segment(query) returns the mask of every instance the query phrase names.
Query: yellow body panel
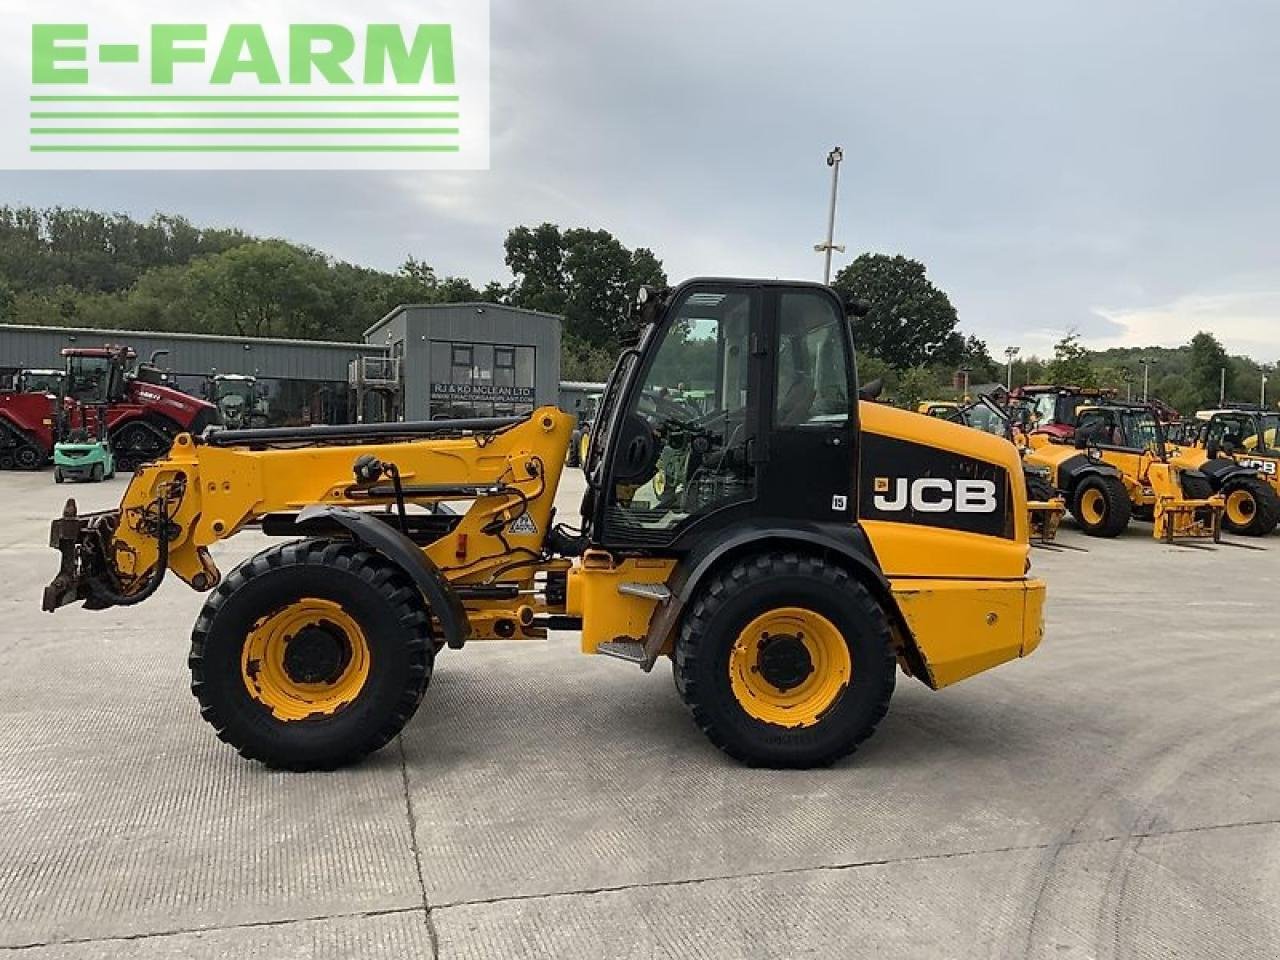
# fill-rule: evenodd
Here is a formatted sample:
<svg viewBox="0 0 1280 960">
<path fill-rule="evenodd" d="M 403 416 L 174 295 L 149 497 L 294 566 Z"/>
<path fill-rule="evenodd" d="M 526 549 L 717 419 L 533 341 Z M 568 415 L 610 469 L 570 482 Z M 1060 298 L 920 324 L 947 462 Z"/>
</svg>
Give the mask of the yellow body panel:
<svg viewBox="0 0 1280 960">
<path fill-rule="evenodd" d="M 937 690 L 1015 658 L 1028 655 L 1039 645 L 1043 630 L 1044 581 L 1033 579 L 985 582 L 971 580 L 899 578 L 891 581 L 892 593 L 914 637 L 915 643 L 929 670 L 928 684 Z"/>
<path fill-rule="evenodd" d="M 909 576 L 936 578 L 967 578 L 979 570 L 988 575 L 982 579 L 1021 579 L 1026 572 L 1029 547 L 1027 541 L 1017 541 L 960 531 L 875 520 L 862 521 L 886 577 Z"/>
<path fill-rule="evenodd" d="M 871 520 L 863 522 L 886 577 L 904 576 L 925 577 L 967 577 L 981 570 L 983 579 L 1023 578 L 1029 554 L 1029 512 L 1020 456 L 1013 444 L 1003 438 L 948 421 L 919 416 L 880 404 L 862 402 L 859 409 L 863 433 L 873 433 L 976 459 L 1003 467 L 1008 477 L 1014 526 L 1012 539 L 918 524 Z"/>
<path fill-rule="evenodd" d="M 619 586 L 625 583 L 650 584 L 665 584 L 676 565 L 675 560 L 654 558 L 633 558 L 617 561 L 605 551 L 589 551 L 569 570 L 566 609 L 568 615 L 582 617 L 581 651 L 594 654 L 601 643 L 616 640 L 639 640 L 645 637 L 653 613 L 657 605 L 655 600 L 619 593 Z"/>
<path fill-rule="evenodd" d="M 893 408 L 864 402 L 860 408 L 862 431 L 888 436 L 1001 466 L 1009 477 L 1012 538 L 883 519 L 861 520 L 910 634 L 903 642 L 913 644 L 929 673 L 923 680 L 934 688 L 945 686 L 1035 650 L 1043 628 L 1043 582 L 1025 577 L 1029 564 L 1030 515 L 1020 453 L 1013 444 L 1003 438 L 951 422 L 916 416 Z M 1059 501 L 1039 505 L 1046 510 L 1062 510 Z"/>
</svg>

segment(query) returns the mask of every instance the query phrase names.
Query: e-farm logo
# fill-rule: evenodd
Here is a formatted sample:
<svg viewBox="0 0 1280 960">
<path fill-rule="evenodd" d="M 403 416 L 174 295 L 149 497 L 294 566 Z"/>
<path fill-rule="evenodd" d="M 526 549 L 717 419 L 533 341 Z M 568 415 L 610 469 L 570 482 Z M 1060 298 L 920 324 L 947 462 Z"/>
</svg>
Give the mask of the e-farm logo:
<svg viewBox="0 0 1280 960">
<path fill-rule="evenodd" d="M 22 25 L 3 41 L 3 133 L 0 138 L 3 166 L 11 168 L 488 169 L 488 6 L 484 0 L 376 0 L 358 5 L 359 19 L 352 19 L 352 4 L 320 0 L 262 4 L 230 0 L 204 10 L 196 4 L 86 0 L 18 13 L 12 0 L 0 0 L 5 21 Z"/>
</svg>

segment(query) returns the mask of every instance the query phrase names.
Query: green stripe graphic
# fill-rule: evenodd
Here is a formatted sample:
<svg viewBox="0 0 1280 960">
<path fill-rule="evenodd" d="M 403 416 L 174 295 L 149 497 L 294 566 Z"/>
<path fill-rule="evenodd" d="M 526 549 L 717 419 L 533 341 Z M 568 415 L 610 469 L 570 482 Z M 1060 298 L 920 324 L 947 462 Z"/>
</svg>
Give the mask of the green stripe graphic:
<svg viewBox="0 0 1280 960">
<path fill-rule="evenodd" d="M 460 98 L 456 95 L 241 95 L 67 95 L 32 95 L 31 102 L 288 102 L 457 102 Z"/>
<path fill-rule="evenodd" d="M 415 152 L 460 152 L 459 145 L 376 145 L 328 144 L 324 145 L 296 144 L 274 145 L 224 144 L 192 145 L 179 144 L 169 145 L 114 144 L 91 145 L 83 144 L 40 144 L 31 146 L 31 152 L 147 152 L 159 153 L 168 152 L 215 153 L 330 152 L 406 153 Z"/>
<path fill-rule="evenodd" d="M 459 133 L 459 128 L 367 127 L 342 128 L 338 127 L 157 127 L 76 127 L 72 128 L 31 128 L 30 133 L 36 135 L 91 135 L 95 134 L 186 135 L 255 135 L 259 134 L 280 135 L 300 134 L 305 135 L 327 134 L 380 135 L 450 135 Z"/>
<path fill-rule="evenodd" d="M 305 119 L 310 118 L 333 119 L 457 119 L 460 115 L 455 112 L 341 111 L 261 111 L 137 112 L 114 111 L 110 112 L 44 111 L 33 111 L 30 115 L 32 119 L 265 119 Z"/>
</svg>

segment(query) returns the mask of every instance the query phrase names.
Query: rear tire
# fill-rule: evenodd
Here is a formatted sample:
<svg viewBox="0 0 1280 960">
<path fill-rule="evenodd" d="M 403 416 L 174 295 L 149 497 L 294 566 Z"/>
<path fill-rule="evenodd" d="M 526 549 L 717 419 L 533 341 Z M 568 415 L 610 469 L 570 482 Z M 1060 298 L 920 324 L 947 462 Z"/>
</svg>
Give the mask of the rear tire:
<svg viewBox="0 0 1280 960">
<path fill-rule="evenodd" d="M 1222 492 L 1226 500 L 1226 508 L 1223 513 L 1222 524 L 1225 531 L 1237 535 L 1259 537 L 1272 533 L 1280 522 L 1280 498 L 1266 482 L 1256 476 L 1244 476 L 1230 479 L 1223 485 Z"/>
<path fill-rule="evenodd" d="M 1114 538 L 1126 530 L 1131 517 L 1132 505 L 1123 482 L 1119 478 L 1109 475 L 1096 475 L 1085 478 L 1074 490 L 1071 500 L 1071 513 L 1086 535 L 1103 538 Z"/>
<path fill-rule="evenodd" d="M 867 589 L 844 570 L 796 553 L 770 553 L 748 558 L 712 575 L 686 612 L 675 651 L 676 684 L 697 725 L 718 748 L 747 765 L 780 768 L 806 768 L 828 765 L 852 753 L 886 714 L 896 679 L 896 660 L 885 615 Z M 760 623 L 795 623 L 770 634 Z M 773 661 L 765 653 L 774 649 Z"/>
<path fill-rule="evenodd" d="M 435 650 L 427 609 L 417 588 L 401 570 L 377 555 L 344 541 L 304 540 L 272 547 L 240 565 L 225 578 L 204 606 L 193 631 L 190 658 L 192 689 L 201 706 L 201 713 L 223 739 L 246 757 L 273 767 L 300 771 L 337 768 L 357 761 L 391 741 L 415 713 L 431 677 Z M 319 618 L 288 619 L 309 608 L 334 611 Z"/>
</svg>

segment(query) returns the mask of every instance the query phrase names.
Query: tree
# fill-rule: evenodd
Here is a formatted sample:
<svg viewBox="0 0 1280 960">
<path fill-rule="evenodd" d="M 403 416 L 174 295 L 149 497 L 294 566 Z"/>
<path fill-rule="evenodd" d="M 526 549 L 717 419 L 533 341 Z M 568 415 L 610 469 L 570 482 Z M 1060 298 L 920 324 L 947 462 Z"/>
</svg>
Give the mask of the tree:
<svg viewBox="0 0 1280 960">
<path fill-rule="evenodd" d="M 329 273 L 323 258 L 280 241 L 264 241 L 238 247 L 221 254 L 199 260 L 189 269 L 188 280 L 194 317 L 211 329 L 246 336 L 275 336 L 319 338 L 332 334 L 332 297 L 328 288 Z"/>
<path fill-rule="evenodd" d="M 641 283 L 665 287 L 666 279 L 661 263 L 648 248 L 629 250 L 608 231 L 577 228 L 562 231 L 554 224 L 544 223 L 535 228 L 520 226 L 510 230 L 505 244 L 506 262 L 516 279 L 509 296 L 515 306 L 563 314 L 565 334 L 591 346 L 615 350 L 621 345 L 628 309 Z"/>
<path fill-rule="evenodd" d="M 1201 331 L 1190 340 L 1190 357 L 1187 378 L 1197 408 L 1215 407 L 1219 402 L 1225 369 L 1225 394 L 1230 397 L 1235 381 L 1235 368 L 1222 345 L 1212 333 Z"/>
<path fill-rule="evenodd" d="M 894 395 L 898 405 L 914 411 L 921 402 L 930 399 L 937 399 L 937 382 L 934 373 L 926 367 L 915 367 L 902 372 Z"/>
<path fill-rule="evenodd" d="M 566 283 L 563 266 L 564 252 L 564 241 L 559 227 L 550 223 L 544 223 L 535 228 L 517 226 L 509 231 L 504 243 L 505 263 L 516 279 L 511 292 L 512 303 L 519 307 L 555 313 L 563 313 L 566 301 Z"/>
<path fill-rule="evenodd" d="M 1152 385 L 1150 396 L 1159 400 L 1177 410 L 1185 416 L 1193 414 L 1199 407 L 1196 401 L 1195 392 L 1186 378 L 1180 374 L 1170 373 L 1164 376 L 1156 383 Z"/>
<path fill-rule="evenodd" d="M 1044 372 L 1045 379 L 1052 384 L 1092 387 L 1097 386 L 1097 379 L 1092 365 L 1090 352 L 1080 344 L 1080 334 L 1072 329 L 1056 343 L 1054 349 L 1054 357 L 1045 365 Z"/>
<path fill-rule="evenodd" d="M 984 383 L 1002 380 L 1000 368 L 990 354 L 987 344 L 978 337 L 971 335 L 965 336 L 957 331 L 952 333 L 935 355 L 935 365 L 942 365 L 954 369 L 965 368 L 969 370 L 969 379 L 971 383 Z"/>
<path fill-rule="evenodd" d="M 947 295 L 928 280 L 923 263 L 899 255 L 863 254 L 837 274 L 833 286 L 841 291 L 869 302 L 871 307 L 867 317 L 854 319 L 855 340 L 861 350 L 884 360 L 898 370 L 927 364 L 940 349 L 955 343 L 951 339 L 957 323 L 956 312 Z"/>
</svg>

